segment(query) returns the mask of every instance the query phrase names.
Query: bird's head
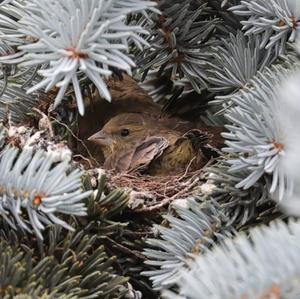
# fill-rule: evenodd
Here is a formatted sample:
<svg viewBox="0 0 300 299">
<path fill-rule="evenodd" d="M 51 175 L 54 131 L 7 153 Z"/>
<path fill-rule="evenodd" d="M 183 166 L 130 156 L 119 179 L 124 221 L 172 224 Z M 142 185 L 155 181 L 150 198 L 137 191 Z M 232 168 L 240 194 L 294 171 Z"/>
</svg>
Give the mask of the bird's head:
<svg viewBox="0 0 300 299">
<path fill-rule="evenodd" d="M 130 148 L 131 147 L 133 148 L 147 136 L 147 129 L 151 127 L 149 119 L 143 115 L 134 113 L 124 113 L 114 117 L 107 122 L 102 129 L 93 135 L 88 138 L 88 140 L 100 145 L 105 155 L 111 154 L 112 152 Z"/>
</svg>

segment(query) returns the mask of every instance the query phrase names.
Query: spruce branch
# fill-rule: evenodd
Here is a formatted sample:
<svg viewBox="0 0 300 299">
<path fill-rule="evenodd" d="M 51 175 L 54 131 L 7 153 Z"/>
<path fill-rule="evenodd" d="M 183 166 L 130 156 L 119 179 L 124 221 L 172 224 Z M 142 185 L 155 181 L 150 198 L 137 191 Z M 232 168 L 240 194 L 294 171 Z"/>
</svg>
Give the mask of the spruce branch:
<svg viewBox="0 0 300 299">
<path fill-rule="evenodd" d="M 281 203 L 285 210 L 289 214 L 298 216 L 300 213 L 300 207 L 299 200 L 300 190 L 299 183 L 300 183 L 298 170 L 300 166 L 299 147 L 299 141 L 300 123 L 299 118 L 300 108 L 299 104 L 300 98 L 300 73 L 299 70 L 289 76 L 288 79 L 281 83 L 280 87 L 277 91 L 277 101 L 273 110 L 274 112 L 274 117 L 281 131 L 284 148 L 284 154 L 281 158 L 281 162 L 279 171 L 286 174 L 288 180 L 293 183 L 293 190 L 292 194 L 284 194 L 285 201 Z"/>
<path fill-rule="evenodd" d="M 61 214 L 82 216 L 86 214 L 86 208 L 82 200 L 91 194 L 92 191 L 82 192 L 81 187 L 81 180 L 82 172 L 77 169 L 70 172 L 70 166 L 68 160 L 57 162 L 57 156 L 53 153 L 47 153 L 41 149 L 36 151 L 31 147 L 25 148 L 21 151 L 15 147 L 8 146 L 1 152 L 0 167 L 1 172 L 0 181 L 1 190 L 0 203 L 0 213 L 2 218 L 15 230 L 20 229 L 30 232 L 34 232 L 40 239 L 43 239 L 42 232 L 48 224 L 58 224 L 68 229 L 74 229 L 55 214 Z"/>
<path fill-rule="evenodd" d="M 261 48 L 274 48 L 277 54 L 283 54 L 285 50 L 287 41 L 293 42 L 295 41 L 296 31 L 300 21 L 300 3 L 296 0 L 272 0 L 268 1 L 260 0 L 244 0 L 239 4 L 228 9 L 239 15 L 244 17 L 247 19 L 241 21 L 246 35 L 261 35 L 262 39 L 260 45 Z"/>
<path fill-rule="evenodd" d="M 32 110 L 31 109 L 37 105 L 38 99 L 34 96 L 26 94 L 26 89 L 23 88 L 21 84 L 15 83 L 7 82 L 7 85 L 4 81 L 0 80 L 0 90 L 2 91 L 2 95 L 0 95 L 0 121 L 6 121 L 9 114 L 10 121 L 14 124 L 20 123 L 20 122 L 24 121 L 29 114 Z"/>
<path fill-rule="evenodd" d="M 159 74 L 168 73 L 172 81 L 177 81 L 186 78 L 196 91 L 200 93 L 202 89 L 207 87 L 205 66 L 210 57 L 207 48 L 211 43 L 210 36 L 215 30 L 218 20 L 209 16 L 209 9 L 206 3 L 198 3 L 192 0 L 170 2 L 163 0 L 158 2 L 158 8 L 162 11 L 162 15 L 152 14 L 150 19 L 140 21 L 150 33 L 149 42 L 151 46 L 144 50 L 138 63 L 141 66 L 139 71 L 144 72 L 145 77 L 150 70 L 158 70 Z"/>
<path fill-rule="evenodd" d="M 10 46 L 18 46 L 28 42 L 25 34 L 19 31 L 21 27 L 18 21 L 26 14 L 25 7 L 27 0 L 9 0 L 7 1 L 3 1 L 0 5 L 0 36 L 1 40 Z"/>
<path fill-rule="evenodd" d="M 135 64 L 127 53 L 132 43 L 141 49 L 148 44 L 142 36 L 148 33 L 142 27 L 126 25 L 125 18 L 130 12 L 153 7 L 153 2 L 145 1 L 136 6 L 128 5 L 123 1 L 110 1 L 106 0 L 100 1 L 67 0 L 63 3 L 58 1 L 34 1 L 25 2 L 22 18 L 18 21 L 19 27 L 17 31 L 26 36 L 31 38 L 31 42 L 26 41 L 23 45 L 18 47 L 19 51 L 12 55 L 2 57 L 1 61 L 7 64 L 15 64 L 26 67 L 45 65 L 37 72 L 44 78 L 27 91 L 29 93 L 44 88 L 46 92 L 55 87 L 60 87 L 55 99 L 54 108 L 60 103 L 69 86 L 72 85 L 76 97 L 79 113 L 84 115 L 84 102 L 80 87 L 80 81 L 85 75 L 93 82 L 103 97 L 109 101 L 111 97 L 103 78 L 111 75 L 113 67 L 130 73 Z"/>
<path fill-rule="evenodd" d="M 222 44 L 216 47 L 213 47 L 213 59 L 212 63 L 209 63 L 209 81 L 212 86 L 210 90 L 214 92 L 222 92 L 231 93 L 240 89 L 247 85 L 252 78 L 259 72 L 261 71 L 272 62 L 272 55 L 271 51 L 259 48 L 260 40 L 260 36 L 252 36 L 246 37 L 242 32 L 238 31 L 237 35 L 230 34 L 229 39 L 223 39 Z"/>
<path fill-rule="evenodd" d="M 160 11 L 156 8 L 157 3 L 155 1 L 149 0 L 116 0 L 113 4 L 113 9 L 115 9 L 119 14 L 120 10 L 122 10 L 126 11 L 127 8 L 127 14 L 138 13 L 140 13 L 138 12 L 144 13 L 149 10 L 149 11 L 154 12 L 160 15 Z"/>
<path fill-rule="evenodd" d="M 130 202 L 130 189 L 115 187 L 110 180 L 112 174 L 104 173 L 102 169 L 94 169 L 89 171 L 84 180 L 84 184 L 88 190 L 92 185 L 95 190 L 92 196 L 89 197 L 87 206 L 88 206 L 87 216 L 81 219 L 78 219 L 78 223 L 82 229 L 92 235 L 97 235 L 100 243 L 104 245 L 107 252 L 111 255 L 116 256 L 116 267 L 122 275 L 130 276 L 130 282 L 138 291 L 131 292 L 134 297 L 127 297 L 139 299 L 140 290 L 146 296 L 153 297 L 154 292 L 149 284 L 149 282 L 141 273 L 145 268 L 144 262 L 146 258 L 142 253 L 145 243 L 144 239 L 151 234 L 151 227 L 154 221 L 156 224 L 162 220 L 158 212 L 147 216 L 135 214 L 133 218 L 132 210 L 127 206 Z"/>
<path fill-rule="evenodd" d="M 234 299 L 247 298 L 251 299 L 262 298 L 277 298 L 277 296 L 293 299 L 298 298 L 300 294 L 299 284 L 300 280 L 300 244 L 300 224 L 296 221 L 292 221 L 288 224 L 280 221 L 275 221 L 269 227 L 263 226 L 255 228 L 250 231 L 250 238 L 245 234 L 241 233 L 234 239 L 229 238 L 222 243 L 203 256 L 197 258 L 189 271 L 183 272 L 180 281 L 179 279 L 180 296 L 167 292 L 165 298 L 205 299 L 209 298 L 222 299 Z"/>
<path fill-rule="evenodd" d="M 231 157 L 225 156 L 214 165 L 206 169 L 206 174 L 207 182 L 201 186 L 199 192 L 203 199 L 209 201 L 213 200 L 219 204 L 222 211 L 228 220 L 226 225 L 235 227 L 237 229 L 255 224 L 257 222 L 262 223 L 269 222 L 278 216 L 278 210 L 274 202 L 269 195 L 268 185 L 268 181 L 262 180 L 255 183 L 252 187 L 245 190 L 235 187 L 250 174 L 247 170 L 241 170 L 234 173 L 230 172 L 231 165 L 227 162 Z"/>
<path fill-rule="evenodd" d="M 277 102 L 276 91 L 280 86 L 280 82 L 286 78 L 293 68 L 289 68 L 278 65 L 266 70 L 262 73 L 258 74 L 254 79 L 250 81 L 250 86 L 245 88 L 231 98 L 233 105 L 224 115 L 228 119 L 229 123 L 226 127 L 230 133 L 223 133 L 227 146 L 224 151 L 231 154 L 235 153 L 238 154 L 238 158 L 233 158 L 228 161 L 231 165 L 230 172 L 234 173 L 243 170 L 249 171 L 249 175 L 235 186 L 239 188 L 247 189 L 254 185 L 263 175 L 267 174 L 272 176 L 272 183 L 270 187 L 270 193 L 277 193 L 279 199 L 292 192 L 292 183 L 280 167 L 281 160 L 284 155 L 285 143 L 281 128 L 278 123 L 274 115 L 274 108 Z"/>
<path fill-rule="evenodd" d="M 296 41 L 296 50 L 298 53 L 299 55 L 300 53 L 300 31 L 298 28 L 297 32 Z"/>
<path fill-rule="evenodd" d="M 92 180 L 97 183 L 97 189 L 93 193 L 88 199 L 87 210 L 87 218 L 92 218 L 97 220 L 110 219 L 114 216 L 122 213 L 124 209 L 128 206 L 129 200 L 130 200 L 129 191 L 123 188 L 117 188 L 107 194 L 105 194 L 106 185 L 107 181 L 107 176 L 103 172 L 99 172 L 96 178 L 92 176 Z M 84 184 L 86 189 L 92 189 L 91 178 L 92 173 L 88 174 L 83 184 Z"/>
<path fill-rule="evenodd" d="M 141 273 L 149 277 L 153 284 L 154 288 L 159 289 L 169 287 L 175 284 L 179 278 L 182 269 L 190 266 L 196 256 L 200 255 L 209 250 L 216 240 L 220 241 L 226 236 L 230 236 L 234 231 L 229 227 L 225 228 L 224 224 L 229 220 L 220 211 L 219 206 L 212 203 L 202 204 L 197 203 L 195 199 L 177 200 L 172 206 L 175 215 L 169 214 L 165 216 L 165 220 L 168 226 L 156 225 L 153 227 L 160 234 L 159 238 L 148 239 L 147 243 L 149 247 L 144 250 L 144 253 L 148 259 L 145 264 L 155 267 L 155 269 Z"/>
<path fill-rule="evenodd" d="M 18 294 L 26 295 L 32 298 L 63 299 L 68 298 L 73 299 L 86 298 L 121 298 L 127 291 L 125 285 L 127 279 L 121 276 L 116 275 L 112 267 L 115 257 L 109 258 L 106 254 L 103 247 L 98 245 L 96 236 L 91 236 L 81 231 L 76 233 L 70 232 L 64 237 L 59 226 L 55 226 L 50 231 L 47 242 L 49 245 L 42 248 L 42 256 L 35 255 L 32 250 L 26 249 L 26 246 L 18 247 L 14 244 L 9 244 L 4 241 L 0 241 L 0 262 L 2 266 L 0 281 L 0 291 L 1 297 L 6 299 L 13 298 Z"/>
</svg>

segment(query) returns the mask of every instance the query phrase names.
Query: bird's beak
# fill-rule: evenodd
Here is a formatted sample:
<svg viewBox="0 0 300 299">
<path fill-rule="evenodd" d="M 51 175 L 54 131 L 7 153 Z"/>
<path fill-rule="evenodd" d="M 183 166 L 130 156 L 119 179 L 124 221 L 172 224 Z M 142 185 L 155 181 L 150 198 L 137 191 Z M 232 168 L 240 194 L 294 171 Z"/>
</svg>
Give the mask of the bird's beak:
<svg viewBox="0 0 300 299">
<path fill-rule="evenodd" d="M 103 131 L 99 131 L 88 138 L 88 140 L 103 146 L 111 146 L 113 143 L 113 139 L 108 136 Z"/>
</svg>

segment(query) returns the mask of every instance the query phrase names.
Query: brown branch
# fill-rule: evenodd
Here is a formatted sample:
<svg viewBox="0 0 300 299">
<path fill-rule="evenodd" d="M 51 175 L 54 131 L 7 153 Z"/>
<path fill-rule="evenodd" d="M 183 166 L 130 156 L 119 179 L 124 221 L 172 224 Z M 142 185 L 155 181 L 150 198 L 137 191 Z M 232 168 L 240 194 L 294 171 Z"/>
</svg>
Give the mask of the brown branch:
<svg viewBox="0 0 300 299">
<path fill-rule="evenodd" d="M 145 260 L 146 260 L 145 256 L 124 246 L 118 243 L 114 240 L 107 236 L 105 236 L 105 240 L 106 239 L 112 243 L 121 251 L 128 254 L 133 255 L 140 259 Z"/>
</svg>

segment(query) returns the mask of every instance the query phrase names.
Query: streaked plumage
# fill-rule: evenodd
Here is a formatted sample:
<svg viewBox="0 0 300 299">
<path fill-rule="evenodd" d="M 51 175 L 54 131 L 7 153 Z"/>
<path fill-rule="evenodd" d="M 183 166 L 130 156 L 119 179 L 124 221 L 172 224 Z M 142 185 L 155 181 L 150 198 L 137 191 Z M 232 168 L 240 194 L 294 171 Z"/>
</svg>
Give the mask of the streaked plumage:
<svg viewBox="0 0 300 299">
<path fill-rule="evenodd" d="M 196 129 L 187 131 L 187 126 L 178 122 L 170 121 L 170 119 L 160 119 L 146 114 L 128 113 L 123 113 L 114 117 L 104 125 L 103 129 L 92 136 L 88 139 L 100 145 L 105 157 L 104 167 L 108 169 L 115 169 L 122 172 L 142 171 L 152 175 L 162 176 L 176 174 L 185 171 L 188 166 L 190 170 L 202 167 L 207 161 L 209 157 L 206 157 L 202 149 L 208 149 L 209 134 Z"/>
</svg>

